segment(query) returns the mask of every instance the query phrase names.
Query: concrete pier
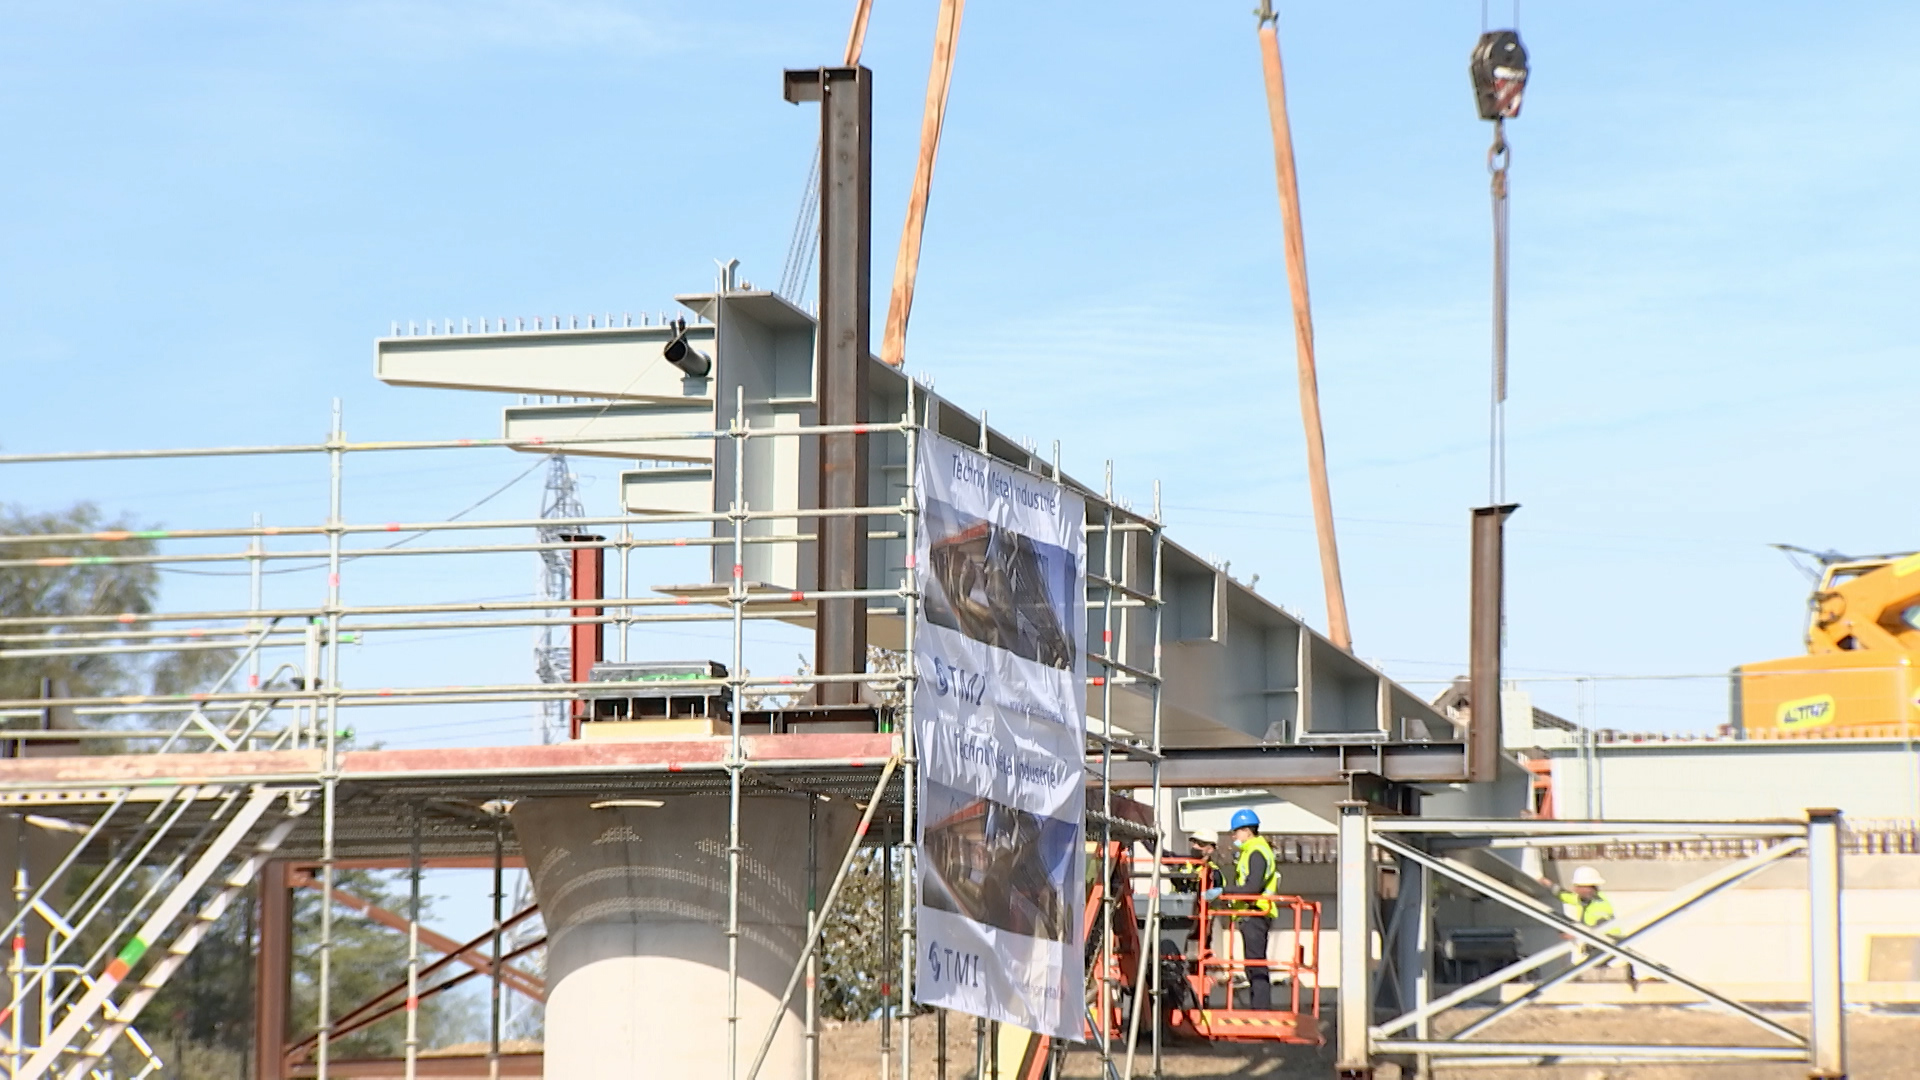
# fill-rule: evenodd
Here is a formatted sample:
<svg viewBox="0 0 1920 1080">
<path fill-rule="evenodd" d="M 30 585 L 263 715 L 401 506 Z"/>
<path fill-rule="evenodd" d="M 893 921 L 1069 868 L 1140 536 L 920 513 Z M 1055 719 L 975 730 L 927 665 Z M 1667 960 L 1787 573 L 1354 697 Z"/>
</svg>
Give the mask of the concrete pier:
<svg viewBox="0 0 1920 1080">
<path fill-rule="evenodd" d="M 727 959 L 729 799 L 724 795 L 662 796 L 658 805 L 609 805 L 585 798 L 524 800 L 511 812 L 548 931 L 545 1076 L 569 1080 L 639 1080 L 652 1077 L 725 1078 L 729 1044 Z M 809 890 L 809 851 L 817 852 L 822 896 L 857 824 L 858 814 L 848 800 L 816 801 L 811 823 L 806 795 L 744 796 L 741 815 L 738 1055 L 744 1077 L 805 941 Z M 800 992 L 760 1074 L 763 1080 L 800 1080 L 806 1075 Z"/>
</svg>

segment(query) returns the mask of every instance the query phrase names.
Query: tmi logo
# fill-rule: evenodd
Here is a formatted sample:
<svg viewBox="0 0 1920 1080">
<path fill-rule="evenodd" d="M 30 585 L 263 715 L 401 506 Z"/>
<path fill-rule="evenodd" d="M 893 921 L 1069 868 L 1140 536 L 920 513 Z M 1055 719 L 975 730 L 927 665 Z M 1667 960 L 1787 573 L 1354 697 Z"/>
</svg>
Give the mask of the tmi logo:
<svg viewBox="0 0 1920 1080">
<path fill-rule="evenodd" d="M 968 671 L 948 663 L 937 657 L 931 657 L 935 679 L 935 691 L 940 696 L 952 696 L 961 701 L 977 705 L 983 701 L 986 682 L 984 674 Z"/>
</svg>

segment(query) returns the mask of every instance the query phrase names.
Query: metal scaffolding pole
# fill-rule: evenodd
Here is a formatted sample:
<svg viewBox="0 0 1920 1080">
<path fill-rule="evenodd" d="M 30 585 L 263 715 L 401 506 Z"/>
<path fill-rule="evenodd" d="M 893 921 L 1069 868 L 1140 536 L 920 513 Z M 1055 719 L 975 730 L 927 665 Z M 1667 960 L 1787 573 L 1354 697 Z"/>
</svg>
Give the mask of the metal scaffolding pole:
<svg viewBox="0 0 1920 1080">
<path fill-rule="evenodd" d="M 328 551 L 325 657 L 327 671 L 323 692 L 326 711 L 322 771 L 322 879 L 324 899 L 321 908 L 317 987 L 319 1029 L 316 1059 L 316 1080 L 330 1080 L 333 905 L 331 899 L 336 887 L 335 861 L 340 684 L 341 525 L 343 521 L 343 434 L 341 401 L 334 399 L 332 429 L 328 443 L 329 479 Z"/>
<path fill-rule="evenodd" d="M 900 506 L 908 560 L 900 587 L 906 630 L 899 713 L 902 751 L 902 806 L 899 980 L 901 1068 L 902 1080 L 912 1080 L 912 1046 L 913 990 L 917 961 L 916 916 L 919 898 L 917 829 L 918 825 L 918 752 L 914 701 L 917 679 L 917 654 L 914 642 L 920 599 L 914 568 L 919 529 L 917 471 L 919 453 L 915 385 L 911 378 L 905 381 L 905 404 L 903 418 L 907 489 Z"/>
<path fill-rule="evenodd" d="M 1096 1029 L 1103 1077 L 1113 1072 L 1111 1026 L 1112 1007 L 1113 917 L 1115 902 L 1113 894 L 1111 753 L 1102 752 L 1100 783 L 1102 806 L 1100 869 L 1102 911 L 1099 924 L 1101 937 L 1097 963 L 1099 1020 Z M 1121 575 L 1115 570 L 1113 464 L 1110 458 L 1105 467 L 1102 551 L 1103 600 L 1101 658 L 1103 662 L 1101 684 L 1102 734 L 1110 747 L 1113 736 L 1113 708 L 1112 689 L 1116 644 L 1114 609 L 1115 591 L 1112 584 Z"/>
<path fill-rule="evenodd" d="M 881 775 L 866 803 L 862 816 L 833 880 L 819 909 L 818 925 L 823 929 L 833 910 L 844 882 L 864 843 L 889 783 L 899 766 L 899 758 L 889 758 L 883 766 Z M 775 1037 L 800 980 L 817 952 L 824 933 L 817 933 L 810 936 L 791 975 L 745 1080 L 755 1080 Z"/>
<path fill-rule="evenodd" d="M 420 929 L 422 910 L 422 879 L 421 831 L 419 811 L 417 806 L 412 813 L 408 875 L 409 882 L 408 941 L 404 1059 L 404 1080 L 416 1080 L 417 1075 L 420 1037 L 419 1026 L 419 983 L 421 970 Z"/>
<path fill-rule="evenodd" d="M 730 505 L 733 534 L 733 558 L 729 599 L 732 616 L 732 664 L 728 676 L 735 682 L 731 694 L 731 719 L 727 760 L 729 815 L 727 846 L 727 919 L 726 928 L 728 1033 L 727 1056 L 727 1080 L 739 1080 L 739 962 L 742 781 L 744 762 L 742 737 L 744 684 L 743 617 L 746 598 L 743 539 L 747 506 L 744 477 L 746 461 L 744 387 L 736 387 L 735 410 L 731 427 L 733 462 L 733 497 Z"/>
</svg>

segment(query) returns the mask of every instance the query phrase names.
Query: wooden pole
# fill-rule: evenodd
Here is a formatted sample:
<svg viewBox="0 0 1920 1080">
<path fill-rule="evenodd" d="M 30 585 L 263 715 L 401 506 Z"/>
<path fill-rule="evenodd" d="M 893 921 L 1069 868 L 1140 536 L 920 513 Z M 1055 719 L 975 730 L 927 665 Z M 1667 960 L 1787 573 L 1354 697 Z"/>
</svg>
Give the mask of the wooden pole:
<svg viewBox="0 0 1920 1080">
<path fill-rule="evenodd" d="M 956 44 L 966 0 L 941 0 L 926 100 L 917 168 L 899 248 L 880 355 L 881 360 L 896 367 L 904 363 L 904 339 L 911 308 L 930 189 L 947 105 Z"/>
<path fill-rule="evenodd" d="M 856 0 L 856 7 L 845 51 L 844 66 L 856 66 L 859 62 L 864 48 L 864 40 L 871 11 L 872 0 Z"/>
<path fill-rule="evenodd" d="M 1268 103 L 1275 149 L 1276 171 L 1283 221 L 1286 260 L 1294 317 L 1299 387 L 1315 522 L 1326 596 L 1329 637 L 1338 647 L 1351 652 L 1351 638 L 1337 551 L 1320 410 L 1298 186 L 1275 21 L 1270 10 L 1264 10 L 1259 30 Z"/>
</svg>

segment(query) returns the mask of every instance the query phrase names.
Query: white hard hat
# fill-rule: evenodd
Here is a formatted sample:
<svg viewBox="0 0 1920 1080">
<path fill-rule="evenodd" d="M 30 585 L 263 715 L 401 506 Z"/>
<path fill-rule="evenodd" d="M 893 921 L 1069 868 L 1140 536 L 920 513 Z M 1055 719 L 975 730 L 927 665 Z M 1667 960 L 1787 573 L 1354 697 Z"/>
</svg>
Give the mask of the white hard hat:
<svg viewBox="0 0 1920 1080">
<path fill-rule="evenodd" d="M 1590 866 L 1581 866 L 1574 870 L 1571 880 L 1574 886 L 1584 886 L 1599 887 L 1604 884 L 1602 876 L 1596 869 Z"/>
</svg>

